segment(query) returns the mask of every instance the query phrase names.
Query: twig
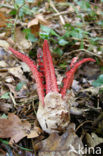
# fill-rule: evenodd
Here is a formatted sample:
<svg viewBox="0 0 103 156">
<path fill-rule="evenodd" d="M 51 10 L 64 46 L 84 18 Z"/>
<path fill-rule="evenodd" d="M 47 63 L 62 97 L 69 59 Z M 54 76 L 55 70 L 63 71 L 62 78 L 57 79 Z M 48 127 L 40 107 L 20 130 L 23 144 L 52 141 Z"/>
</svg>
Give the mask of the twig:
<svg viewBox="0 0 103 156">
<path fill-rule="evenodd" d="M 92 125 L 95 126 L 101 121 L 103 120 L 103 112 L 101 112 L 101 114 L 96 118 L 98 119 L 95 119 Z"/>
<path fill-rule="evenodd" d="M 55 13 L 48 16 L 47 16 L 46 20 L 47 19 L 57 16 L 64 15 L 68 13 L 72 13 L 68 11 L 70 10 L 66 10 L 66 11 Z"/>
<path fill-rule="evenodd" d="M 85 49 L 78 49 L 76 50 L 70 51 L 69 53 L 65 53 L 64 56 L 71 55 L 73 53 L 83 51 L 87 53 L 98 57 L 101 58 L 99 55 Z"/>
<path fill-rule="evenodd" d="M 5 7 L 10 9 L 14 9 L 14 7 L 10 5 L 6 4 L 0 4 L 0 8 Z"/>
<path fill-rule="evenodd" d="M 56 13 L 60 13 L 59 12 L 54 5 L 53 1 L 51 0 L 50 1 L 50 5 Z M 63 15 L 59 15 L 59 17 L 61 21 L 62 25 L 65 25 L 65 22 L 62 16 Z"/>
<path fill-rule="evenodd" d="M 16 104 L 17 105 L 15 100 L 11 92 L 10 91 L 10 96 L 13 102 L 15 108 Z"/>
<path fill-rule="evenodd" d="M 94 121 L 88 120 L 86 121 L 85 121 L 78 126 L 75 131 L 75 132 L 79 131 L 77 130 L 81 128 L 79 127 L 81 127 L 85 124 L 88 123 L 92 123 Z"/>
</svg>

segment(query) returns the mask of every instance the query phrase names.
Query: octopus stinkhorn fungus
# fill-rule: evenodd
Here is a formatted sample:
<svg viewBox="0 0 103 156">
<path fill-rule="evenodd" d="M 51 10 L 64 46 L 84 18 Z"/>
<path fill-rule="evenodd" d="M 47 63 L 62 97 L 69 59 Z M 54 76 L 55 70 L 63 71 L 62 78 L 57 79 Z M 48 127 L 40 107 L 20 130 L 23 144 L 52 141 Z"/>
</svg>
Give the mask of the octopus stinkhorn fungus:
<svg viewBox="0 0 103 156">
<path fill-rule="evenodd" d="M 43 130 L 48 133 L 57 132 L 66 128 L 70 122 L 70 104 L 69 106 L 68 101 L 66 98 L 66 92 L 71 86 L 73 81 L 74 75 L 74 74 L 79 66 L 84 63 L 88 61 L 96 62 L 95 61 L 95 60 L 91 58 L 86 58 L 82 60 L 77 62 L 77 57 L 73 58 L 73 59 L 70 66 L 70 70 L 66 72 L 65 76 L 62 81 L 63 85 L 64 86 L 60 89 L 58 89 L 57 81 L 56 79 L 55 72 L 52 59 L 47 40 L 44 40 L 43 49 L 43 54 L 41 49 L 38 50 L 37 55 L 38 64 L 37 65 L 27 56 L 17 51 L 10 47 L 9 49 L 16 57 L 20 59 L 28 65 L 32 72 L 32 73 L 37 85 L 37 90 L 39 98 L 39 105 L 37 113 L 37 118 Z M 44 83 L 45 80 L 45 85 Z"/>
</svg>

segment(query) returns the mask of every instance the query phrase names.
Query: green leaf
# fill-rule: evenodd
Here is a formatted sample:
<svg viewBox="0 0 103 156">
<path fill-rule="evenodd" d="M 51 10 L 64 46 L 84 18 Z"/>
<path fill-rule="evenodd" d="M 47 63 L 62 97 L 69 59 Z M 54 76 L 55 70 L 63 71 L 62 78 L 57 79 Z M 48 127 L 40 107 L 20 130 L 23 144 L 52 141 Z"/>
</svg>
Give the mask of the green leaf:
<svg viewBox="0 0 103 156">
<path fill-rule="evenodd" d="M 41 31 L 45 32 L 49 34 L 50 34 L 51 28 L 47 27 L 48 26 L 41 25 L 40 30 L 41 28 Z"/>
<path fill-rule="evenodd" d="M 101 26 L 103 26 L 103 20 L 99 21 L 96 23 Z"/>
<path fill-rule="evenodd" d="M 38 8 L 39 7 L 33 7 L 31 10 L 31 11 L 34 15 L 34 12 L 37 12 Z"/>
<path fill-rule="evenodd" d="M 33 13 L 31 9 L 30 9 L 28 5 L 25 5 L 21 7 L 19 11 L 19 17 L 23 17 L 25 15 L 32 15 Z"/>
<path fill-rule="evenodd" d="M 64 46 L 69 43 L 67 42 L 69 41 L 63 40 L 65 39 L 60 39 L 58 43 L 59 43 L 59 45 Z"/>
<path fill-rule="evenodd" d="M 17 14 L 17 10 L 15 9 L 12 10 L 12 12 L 11 10 L 9 14 L 12 15 L 16 15 Z"/>
<path fill-rule="evenodd" d="M 50 35 L 53 35 L 57 37 L 61 37 L 52 29 L 51 28 Z"/>
<path fill-rule="evenodd" d="M 56 48 L 53 52 L 59 55 L 60 56 L 62 56 L 63 52 L 60 48 Z"/>
<path fill-rule="evenodd" d="M 101 74 L 98 78 L 98 79 L 92 82 L 92 84 L 94 87 L 98 87 L 102 85 L 103 85 L 103 74 Z"/>
<path fill-rule="evenodd" d="M 67 66 L 65 62 L 61 64 L 59 64 L 60 67 L 65 69 Z"/>
<path fill-rule="evenodd" d="M 29 33 L 27 39 L 32 42 L 36 42 L 38 39 L 31 33 Z"/>
<path fill-rule="evenodd" d="M 1 96 L 1 99 L 10 99 L 10 92 L 7 92 Z"/>
<path fill-rule="evenodd" d="M 25 2 L 25 0 L 15 0 L 15 4 L 19 6 L 19 7 L 23 5 Z"/>
<path fill-rule="evenodd" d="M 80 47 L 80 49 L 84 49 L 84 45 L 83 40 L 81 40 Z"/>
<path fill-rule="evenodd" d="M 35 1 L 33 0 L 26 0 L 26 2 L 33 3 Z"/>
<path fill-rule="evenodd" d="M 83 1 L 78 1 L 77 3 L 81 8 L 82 10 L 89 11 L 91 10 L 90 5 L 90 3 L 86 0 L 81 0 Z"/>
<path fill-rule="evenodd" d="M 9 143 L 9 142 L 5 140 L 0 138 L 0 142 L 2 142 L 4 144 L 8 145 Z"/>
<path fill-rule="evenodd" d="M 39 34 L 41 39 L 42 37 L 43 41 L 45 39 L 49 39 L 49 35 L 50 36 L 48 32 L 47 33 L 45 32 L 40 32 Z"/>
<path fill-rule="evenodd" d="M 3 114 L 0 118 L 1 119 L 7 119 L 9 117 L 5 114 Z"/>
<path fill-rule="evenodd" d="M 18 83 L 15 89 L 16 91 L 20 91 L 25 84 L 25 83 L 26 82 L 22 81 Z"/>
<path fill-rule="evenodd" d="M 54 30 L 49 27 L 42 25 L 41 25 L 40 29 L 41 29 L 40 33 L 40 37 L 43 39 L 49 39 L 51 35 L 52 36 L 60 37 Z"/>
<path fill-rule="evenodd" d="M 32 42 L 36 42 L 38 39 L 31 33 L 30 29 L 24 29 L 23 32 L 25 33 L 26 39 L 27 39 Z"/>
<path fill-rule="evenodd" d="M 71 30 L 70 34 L 71 36 L 79 39 L 83 39 L 84 37 L 87 33 L 87 32 L 79 28 L 73 28 L 73 30 Z"/>
</svg>

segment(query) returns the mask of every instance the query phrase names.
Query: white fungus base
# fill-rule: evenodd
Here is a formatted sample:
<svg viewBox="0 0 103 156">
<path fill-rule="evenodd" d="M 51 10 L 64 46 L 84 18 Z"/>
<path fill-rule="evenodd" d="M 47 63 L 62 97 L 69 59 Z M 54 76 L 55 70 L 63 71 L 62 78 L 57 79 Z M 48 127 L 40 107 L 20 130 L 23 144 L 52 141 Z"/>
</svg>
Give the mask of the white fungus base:
<svg viewBox="0 0 103 156">
<path fill-rule="evenodd" d="M 51 92 L 47 94 L 44 99 L 45 106 L 43 107 L 44 106 L 40 103 L 39 102 L 39 107 L 37 113 L 37 118 L 39 122 L 40 125 L 45 132 L 50 133 L 54 132 L 58 132 L 65 129 L 69 124 L 70 120 L 70 113 L 69 113 L 70 111 L 68 107 L 68 105 L 65 100 L 62 99 L 61 94 L 60 94 L 56 92 Z"/>
</svg>

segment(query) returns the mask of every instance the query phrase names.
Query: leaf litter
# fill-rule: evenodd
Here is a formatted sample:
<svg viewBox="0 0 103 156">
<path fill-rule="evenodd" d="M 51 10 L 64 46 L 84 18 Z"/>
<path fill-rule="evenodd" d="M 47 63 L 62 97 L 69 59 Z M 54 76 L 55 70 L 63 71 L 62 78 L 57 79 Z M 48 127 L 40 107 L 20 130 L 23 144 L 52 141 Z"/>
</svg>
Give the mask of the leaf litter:
<svg viewBox="0 0 103 156">
<path fill-rule="evenodd" d="M 92 145 L 96 146 L 103 142 L 102 139 L 102 125 L 101 127 L 103 118 L 98 121 L 97 125 L 93 127 L 92 123 L 89 123 L 90 120 L 94 121 L 101 112 L 103 107 L 102 104 L 102 86 L 95 88 L 91 88 L 92 81 L 97 78 L 100 74 L 100 68 L 102 68 L 103 64 L 102 57 L 102 41 L 98 38 L 102 36 L 102 31 L 101 27 L 102 21 L 98 22 L 101 18 L 101 5 L 97 1 L 90 3 L 97 14 L 94 19 L 93 14 L 89 14 L 89 10 L 90 8 L 88 4 L 80 2 L 75 3 L 70 0 L 70 4 L 64 0 L 56 0 L 50 3 L 36 0 L 38 1 L 28 3 L 31 8 L 36 6 L 37 12 L 34 11 L 34 14 L 25 16 L 25 12 L 24 14 L 25 18 L 21 21 L 18 18 L 16 29 L 15 28 L 16 35 L 16 44 L 11 37 L 12 35 L 10 29 L 14 30 L 14 28 L 5 29 L 5 20 L 9 18 L 2 12 L 0 18 L 2 21 L 0 27 L 5 34 L 2 40 L 1 30 L 0 32 L 1 38 L 0 42 L 0 46 L 8 52 L 1 56 L 1 52 L 0 55 L 1 64 L 0 69 L 3 73 L 0 73 L 0 79 L 1 97 L 5 94 L 4 98 L 0 98 L 0 111 L 2 116 L 2 113 L 8 114 L 8 119 L 0 119 L 0 123 L 4 123 L 0 126 L 1 138 L 10 138 L 10 144 L 14 145 L 13 152 L 18 149 L 15 145 L 23 145 L 28 148 L 32 148 L 34 151 L 38 151 L 38 155 L 42 156 L 43 155 L 60 155 L 61 149 L 64 155 L 68 155 L 68 151 L 63 151 L 71 144 L 76 148 L 75 141 L 76 138 L 79 145 L 80 142 L 82 148 L 82 141 L 85 146 L 85 141 L 80 139 L 81 137 L 88 140 L 86 133 L 91 137 L 94 137 L 94 139 L 87 141 L 86 144 L 91 147 Z M 59 48 L 62 50 L 62 56 L 53 54 L 55 65 L 58 71 L 57 74 L 59 75 L 58 82 L 59 85 L 62 79 L 58 73 L 60 72 L 63 73 L 65 65 L 70 61 L 73 56 L 85 57 L 91 56 L 96 57 L 100 64 L 100 67 L 92 65 L 84 65 L 78 72 L 75 77 L 77 83 L 74 82 L 73 91 L 75 95 L 75 100 L 78 104 L 77 108 L 78 107 L 81 109 L 89 109 L 81 115 L 71 115 L 71 121 L 75 123 L 77 127 L 81 126 L 75 133 L 75 129 L 69 130 L 60 134 L 54 134 L 48 135 L 42 132 L 37 122 L 36 113 L 38 106 L 38 100 L 35 83 L 31 77 L 30 70 L 23 65 L 7 51 L 9 45 L 14 46 L 21 51 L 27 54 L 32 50 L 36 52 L 38 47 L 42 47 L 42 39 L 50 39 L 51 47 L 52 52 Z M 27 27 L 31 29 L 32 34 L 35 35 L 36 39 L 28 40 L 24 35 L 22 31 L 23 28 Z M 23 86 L 23 84 L 18 91 L 14 90 L 21 81 L 25 81 L 27 84 Z M 72 28 L 70 25 L 66 27 L 69 31 L 69 33 L 63 28 L 64 23 L 73 23 Z M 84 31 L 88 31 L 91 38 L 91 40 L 85 35 L 81 29 L 83 25 Z M 9 13 L 11 9 L 9 3 L 4 1 L 1 5 L 6 4 Z M 51 29 L 51 32 L 47 33 L 47 28 L 44 30 L 41 29 L 42 25 L 46 26 Z M 35 21 L 38 17 L 38 23 L 35 28 Z M 15 16 L 11 16 L 13 23 L 15 20 Z M 13 99 L 17 101 L 16 102 L 16 106 L 12 105 L 14 104 Z M 6 151 L 3 144 L 2 152 Z M 100 7 L 95 10 L 95 9 L 95 4 Z M 82 16 L 82 18 L 76 16 L 76 13 Z M 85 12 L 81 11 L 81 7 L 83 7 Z M 80 125 L 87 120 L 88 122 L 82 125 Z M 33 52 L 33 59 L 35 59 L 35 55 Z M 9 94 L 7 93 L 12 93 L 13 98 Z M 30 33 L 28 38 L 32 38 Z M 68 137 L 65 140 L 65 134 Z M 5 5 L 4 5 L 2 9 L 5 9 Z M 31 140 L 29 140 L 34 137 L 35 139 Z M 99 24 L 92 24 L 95 22 Z M 79 29 L 74 29 L 78 27 L 79 25 Z M 87 13 L 85 9 L 88 9 Z M 94 134 L 90 133 L 94 131 Z M 95 139 L 97 140 L 95 145 Z M 9 56 L 6 57 L 7 53 Z M 10 21 L 10 22 L 12 26 L 12 22 Z M 16 122 L 13 121 L 14 118 Z M 92 142 L 94 144 L 89 144 Z M 82 26 L 83 19 L 84 21 Z M 61 66 L 57 65 L 61 64 Z M 10 127 L 9 122 L 11 125 Z M 28 153 L 31 154 L 32 152 Z"/>
<path fill-rule="evenodd" d="M 8 115 L 8 119 L 0 119 L 0 138 L 10 138 L 10 139 L 9 143 L 11 144 L 19 142 L 21 139 L 27 136 L 29 138 L 33 138 L 38 136 L 39 135 L 38 132 L 40 133 L 39 127 L 37 130 L 36 126 L 31 132 L 31 126 L 29 122 L 24 120 L 25 121 L 21 121 L 21 119 L 16 115 L 12 113 L 11 113 L 9 114 Z"/>
</svg>

